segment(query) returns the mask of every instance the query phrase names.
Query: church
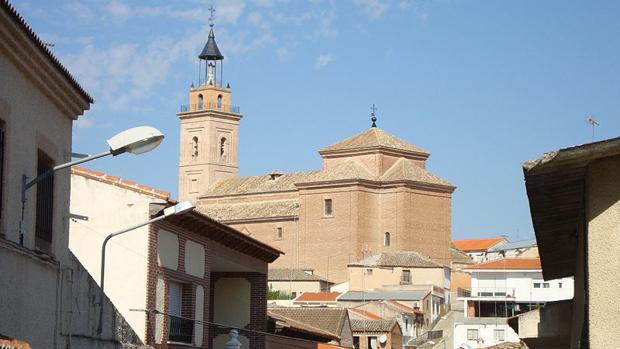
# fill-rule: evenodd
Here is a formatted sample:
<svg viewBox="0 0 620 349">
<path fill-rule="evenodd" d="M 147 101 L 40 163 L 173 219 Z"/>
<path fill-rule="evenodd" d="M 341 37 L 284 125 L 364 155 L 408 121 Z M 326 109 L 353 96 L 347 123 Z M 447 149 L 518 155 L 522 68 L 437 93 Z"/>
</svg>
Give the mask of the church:
<svg viewBox="0 0 620 349">
<path fill-rule="evenodd" d="M 416 251 L 444 265 L 450 264 L 451 216 L 451 196 L 456 187 L 426 170 L 426 161 L 431 153 L 375 126 L 374 112 L 372 126 L 367 130 L 318 151 L 323 160 L 322 168 L 314 171 L 285 173 L 274 171 L 268 174 L 242 177 L 238 175 L 239 129 L 242 117 L 238 108 L 231 104 L 231 88 L 222 84 L 223 56 L 216 43 L 212 27 L 207 42 L 199 56 L 199 84 L 189 89 L 189 102 L 178 114 L 180 125 L 179 200 L 192 200 L 201 212 L 286 253 L 272 264 L 271 268 L 312 269 L 316 273 L 337 283 L 347 281 L 347 264 L 387 251 Z"/>
</svg>

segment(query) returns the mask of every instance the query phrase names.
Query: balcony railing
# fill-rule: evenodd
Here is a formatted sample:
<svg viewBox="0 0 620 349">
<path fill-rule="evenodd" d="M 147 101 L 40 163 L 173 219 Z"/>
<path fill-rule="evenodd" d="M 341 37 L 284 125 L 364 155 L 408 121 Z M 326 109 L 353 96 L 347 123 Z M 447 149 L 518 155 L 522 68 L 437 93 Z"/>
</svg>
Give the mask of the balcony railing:
<svg viewBox="0 0 620 349">
<path fill-rule="evenodd" d="M 515 288 L 491 288 L 479 287 L 477 288 L 459 288 L 457 293 L 459 297 L 483 298 L 482 297 L 488 298 L 492 298 L 511 299 L 515 298 Z"/>
<path fill-rule="evenodd" d="M 212 103 L 204 102 L 206 103 L 193 104 L 185 105 L 181 105 L 180 112 L 188 112 L 203 111 L 208 110 L 219 111 L 236 114 L 240 114 L 240 107 L 231 105 Z"/>
<path fill-rule="evenodd" d="M 183 319 L 173 316 L 169 316 L 170 321 L 169 324 L 169 333 L 168 340 L 171 342 L 192 343 L 194 325 L 192 320 Z"/>
</svg>

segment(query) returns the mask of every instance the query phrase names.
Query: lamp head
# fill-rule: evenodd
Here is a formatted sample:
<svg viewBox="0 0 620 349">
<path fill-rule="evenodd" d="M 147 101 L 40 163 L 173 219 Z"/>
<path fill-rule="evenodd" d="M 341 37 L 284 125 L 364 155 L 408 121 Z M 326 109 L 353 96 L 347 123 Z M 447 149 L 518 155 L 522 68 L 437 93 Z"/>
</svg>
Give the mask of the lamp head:
<svg viewBox="0 0 620 349">
<path fill-rule="evenodd" d="M 195 205 L 188 201 L 182 201 L 184 202 L 180 202 L 173 206 L 165 208 L 164 211 L 164 216 L 169 216 L 181 214 L 194 209 Z"/>
<path fill-rule="evenodd" d="M 152 150 L 158 146 L 163 141 L 164 135 L 158 130 L 152 127 L 146 126 L 141 126 L 126 130 L 108 139 L 107 142 L 113 155 L 118 155 L 127 152 L 135 154 L 141 154 Z"/>
</svg>

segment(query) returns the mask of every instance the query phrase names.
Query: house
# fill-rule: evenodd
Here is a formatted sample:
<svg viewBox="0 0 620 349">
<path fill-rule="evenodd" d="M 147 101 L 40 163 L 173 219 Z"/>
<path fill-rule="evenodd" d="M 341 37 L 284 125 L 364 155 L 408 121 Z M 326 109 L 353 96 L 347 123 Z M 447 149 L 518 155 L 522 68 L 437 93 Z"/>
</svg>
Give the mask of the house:
<svg viewBox="0 0 620 349">
<path fill-rule="evenodd" d="M 398 322 L 394 320 L 383 320 L 351 319 L 351 326 L 354 337 L 354 348 L 359 349 L 377 349 L 382 348 L 401 349 L 403 344 L 402 333 Z"/>
<path fill-rule="evenodd" d="M 563 278 L 548 281 L 544 281 L 539 258 L 504 258 L 466 267 L 463 271 L 471 273 L 471 289 L 460 290 L 460 298 L 464 301 L 465 317 L 503 317 L 512 316 L 548 302 L 573 298 L 573 278 Z"/>
<path fill-rule="evenodd" d="M 403 343 L 407 343 L 411 339 L 416 337 L 425 330 L 425 326 L 424 313 L 417 307 L 412 307 L 400 302 L 392 300 L 382 301 L 370 301 L 349 309 L 349 314 L 351 319 L 383 320 L 396 320 L 401 328 L 403 339 Z"/>
<path fill-rule="evenodd" d="M 318 275 L 314 274 L 314 270 L 308 269 L 304 270 L 300 269 L 290 269 L 270 268 L 268 275 L 268 286 L 270 291 L 279 291 L 284 294 L 289 295 L 292 299 L 304 292 L 328 292 L 330 288 L 334 283 Z"/>
<path fill-rule="evenodd" d="M 296 338 L 304 338 L 314 340 L 319 340 L 318 335 L 330 339 L 329 344 L 337 345 L 342 347 L 351 348 L 353 345 L 353 337 L 349 318 L 347 310 L 343 308 L 309 307 L 310 308 L 294 307 L 270 307 L 268 313 L 271 318 L 282 323 L 281 329 L 276 326 L 275 333 L 277 334 L 289 336 Z M 293 324 L 292 328 L 286 324 Z"/>
<path fill-rule="evenodd" d="M 443 290 L 444 299 L 450 299 L 450 268 L 414 251 L 395 251 L 393 252 L 385 252 L 348 264 L 348 274 L 349 290 L 355 291 L 391 288 L 406 289 L 420 289 L 419 285 L 430 285 Z"/>
<path fill-rule="evenodd" d="M 520 339 L 513 329 L 508 326 L 506 317 L 466 317 L 454 321 L 454 327 L 453 337 L 454 345 L 453 349 L 461 349 L 492 348 L 498 345 L 508 344 L 512 346 L 516 346 L 520 343 Z M 521 349 L 521 346 L 516 347 Z"/>
<path fill-rule="evenodd" d="M 345 293 L 338 297 L 338 304 L 349 308 L 361 306 L 364 307 L 368 302 L 379 301 L 395 301 L 402 305 L 415 309 L 422 313 L 424 318 L 422 328 L 428 330 L 433 326 L 445 310 L 443 306 L 444 302 L 443 293 L 440 289 L 432 290 L 425 289 L 423 290 L 402 290 L 398 291 L 390 290 L 377 290 L 364 292 L 362 291 L 350 291 Z"/>
<path fill-rule="evenodd" d="M 189 346 L 208 348 L 223 347 L 228 339 L 230 327 L 240 329 L 239 339 L 244 347 L 263 347 L 265 338 L 258 331 L 265 332 L 267 324 L 266 306 L 267 266 L 280 255 L 280 251 L 195 211 L 171 216 L 110 240 L 106 253 L 105 293 L 132 326 L 142 342 L 161 348 L 179 348 Z M 159 216 L 164 208 L 173 204 L 166 192 L 99 172 L 77 167 L 72 170 L 71 212 L 80 217 L 72 219 L 70 227 L 70 248 L 91 274 L 98 275 L 101 266 L 100 247 L 107 234 L 128 226 L 132 226 Z M 224 326 L 209 326 L 208 323 L 216 323 Z M 131 279 L 131 288 L 126 284 Z"/>
<path fill-rule="evenodd" d="M 517 328 L 522 339 L 532 348 L 606 348 L 617 347 L 617 339 L 620 334 L 616 309 L 620 309 L 620 302 L 616 291 L 620 286 L 620 282 L 616 276 L 620 267 L 618 255 L 620 248 L 620 188 L 617 183 L 620 176 L 620 137 L 562 149 L 544 154 L 537 160 L 525 162 L 523 168 L 528 199 L 545 281 L 570 277 L 574 278 L 574 298 L 570 301 L 551 303 L 531 314 L 522 314 L 535 325 Z"/>
<path fill-rule="evenodd" d="M 524 240 L 509 242 L 502 244 L 496 245 L 488 249 L 486 257 L 486 260 L 491 260 L 503 258 L 539 258 L 538 251 L 535 239 L 530 239 L 528 240 Z"/>
<path fill-rule="evenodd" d="M 457 240 L 453 240 L 452 242 L 454 246 L 468 255 L 477 263 L 483 262 L 487 260 L 487 254 L 489 249 L 496 246 L 506 243 L 507 241 L 505 237 L 494 237 L 490 238 L 475 239 Z"/>
<path fill-rule="evenodd" d="M 69 250 L 69 207 L 70 175 L 68 170 L 52 171 L 52 167 L 72 161 L 72 124 L 93 104 L 93 99 L 73 77 L 8 1 L 0 0 L 0 286 L 0 347 L 31 348 L 120 348 L 126 345 L 143 345 L 106 297 L 102 298 L 95 282 Z M 105 322 L 101 324 L 101 331 L 97 331 L 100 313 Z"/>
<path fill-rule="evenodd" d="M 297 296 L 293 301 L 293 305 L 298 306 L 318 306 L 325 307 L 330 306 L 332 307 L 337 306 L 337 298 L 342 294 L 339 292 L 305 292 Z"/>
</svg>

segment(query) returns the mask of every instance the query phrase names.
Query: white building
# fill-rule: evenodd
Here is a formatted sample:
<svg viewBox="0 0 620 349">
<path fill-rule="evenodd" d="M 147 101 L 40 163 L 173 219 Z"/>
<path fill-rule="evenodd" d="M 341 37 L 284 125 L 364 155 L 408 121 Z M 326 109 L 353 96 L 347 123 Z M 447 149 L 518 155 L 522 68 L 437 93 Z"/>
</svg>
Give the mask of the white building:
<svg viewBox="0 0 620 349">
<path fill-rule="evenodd" d="M 519 336 L 508 325 L 505 318 L 476 318 L 466 317 L 462 319 L 455 321 L 453 339 L 454 337 L 454 349 L 468 348 L 487 348 L 496 345 L 509 342 L 516 343 L 520 342 Z"/>
</svg>

